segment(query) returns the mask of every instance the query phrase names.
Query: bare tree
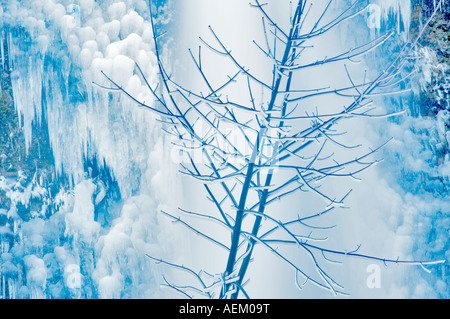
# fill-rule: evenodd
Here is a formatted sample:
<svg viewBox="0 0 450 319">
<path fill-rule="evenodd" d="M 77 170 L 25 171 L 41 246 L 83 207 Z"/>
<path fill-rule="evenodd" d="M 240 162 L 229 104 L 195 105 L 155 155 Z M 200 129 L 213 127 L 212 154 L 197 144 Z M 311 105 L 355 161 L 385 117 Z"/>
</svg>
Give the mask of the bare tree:
<svg viewBox="0 0 450 319">
<path fill-rule="evenodd" d="M 288 29 L 272 19 L 262 2 L 254 0 L 250 4 L 261 17 L 261 29 L 264 35 L 264 43 L 252 42 L 266 59 L 271 78 L 264 78 L 242 64 L 213 29 L 209 27 L 213 41 L 201 39 L 198 56 L 189 51 L 193 62 L 204 83 L 207 93 L 175 82 L 162 62 L 160 37 L 153 19 L 155 52 L 158 63 L 160 80 L 157 86 L 150 85 L 137 63 L 136 69 L 155 98 L 155 103 L 150 105 L 137 99 L 106 74 L 114 89 L 122 92 L 141 106 L 159 115 L 163 131 L 174 137 L 174 145 L 182 151 L 186 160 L 181 163 L 181 172 L 203 184 L 207 199 L 213 203 L 216 211 L 205 213 L 179 209 L 180 217 L 173 212 L 162 213 L 213 243 L 227 255 L 227 261 L 220 275 L 209 274 L 206 269 L 196 270 L 148 255 L 152 259 L 188 273 L 196 280 L 196 284 L 182 285 L 172 283 L 164 277 L 166 284 L 188 297 L 200 295 L 212 298 L 237 298 L 242 294 L 249 297 L 245 290 L 246 274 L 252 260 L 254 248 L 258 245 L 276 256 L 293 269 L 297 286 L 311 283 L 337 294 L 344 294 L 342 286 L 322 266 L 338 256 L 357 257 L 384 263 L 398 263 L 424 266 L 439 263 L 443 261 L 410 261 L 397 258 L 383 258 L 360 253 L 358 248 L 352 251 L 329 249 L 323 237 L 316 236 L 332 227 L 325 224 L 327 217 L 342 206 L 351 189 L 338 196 L 324 190 L 328 178 L 345 178 L 358 179 L 359 174 L 379 162 L 374 156 L 384 145 L 363 152 L 360 145 L 347 145 L 340 140 L 341 133 L 336 126 L 345 119 L 393 116 L 397 114 L 379 114 L 373 104 L 374 97 L 402 92 L 399 85 L 409 75 L 402 71 L 417 40 L 404 44 L 388 65 L 374 77 L 356 80 L 345 64 L 374 50 L 392 37 L 393 32 L 386 32 L 361 45 L 330 55 L 309 60 L 304 58 L 318 39 L 366 10 L 364 1 L 356 0 L 334 17 L 330 11 L 333 0 L 326 3 L 319 15 L 311 15 L 312 1 L 300 0 L 293 4 Z M 317 87 L 298 87 L 296 74 L 314 67 L 322 68 L 339 62 L 343 63 L 342 75 L 349 85 Z M 275 217 L 273 208 L 279 202 L 302 193 L 313 194 L 328 202 L 323 210 L 312 213 L 281 214 L 281 218 Z M 214 85 L 202 64 L 202 47 L 222 57 L 230 66 L 225 82 Z M 186 216 L 198 217 L 219 225 L 229 233 L 229 241 L 223 242 L 213 233 L 198 229 L 188 222 Z M 335 96 L 336 104 L 332 112 L 323 112 L 325 105 L 315 104 L 323 96 Z M 279 246 L 287 246 L 308 258 L 301 261 L 280 250 Z M 246 88 L 247 99 L 233 99 L 232 91 Z M 345 150 L 339 154 L 349 154 L 347 160 L 334 156 L 337 149 Z M 312 272 L 302 267 L 307 261 L 312 265 Z M 266 99 L 258 100 L 256 92 L 263 92 Z"/>
</svg>

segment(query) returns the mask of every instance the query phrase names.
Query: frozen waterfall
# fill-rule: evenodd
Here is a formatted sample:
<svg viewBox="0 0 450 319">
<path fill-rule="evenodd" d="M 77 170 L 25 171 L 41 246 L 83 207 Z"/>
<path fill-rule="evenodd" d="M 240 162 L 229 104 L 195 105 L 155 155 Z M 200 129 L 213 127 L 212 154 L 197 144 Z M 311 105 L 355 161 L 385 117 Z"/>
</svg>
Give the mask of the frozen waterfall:
<svg viewBox="0 0 450 319">
<path fill-rule="evenodd" d="M 40 170 L 26 189 L 18 189 L 13 181 L 2 178 L 2 186 L 12 203 L 10 209 L 0 211 L 15 222 L 13 226 L 2 226 L 2 278 L 3 298 L 44 298 L 79 297 L 83 298 L 142 297 L 161 296 L 145 252 L 166 249 L 158 246 L 158 199 L 173 184 L 169 181 L 160 186 L 156 181 L 169 165 L 164 138 L 160 133 L 154 115 L 136 106 L 132 100 L 102 87 L 112 87 L 101 71 L 151 105 L 153 98 L 134 68 L 136 61 L 150 83 L 156 79 L 155 66 L 156 60 L 152 50 L 152 30 L 148 18 L 149 10 L 145 1 L 36 1 L 3 1 L 1 7 L 2 39 L 2 69 L 10 73 L 14 104 L 25 139 L 27 154 L 33 139 L 33 126 L 42 122 L 46 126 L 54 160 L 54 180 L 63 180 L 64 187 L 52 189 L 39 178 Z M 17 203 L 30 210 L 34 197 L 45 202 L 31 218 L 23 219 L 17 213 Z"/>
</svg>

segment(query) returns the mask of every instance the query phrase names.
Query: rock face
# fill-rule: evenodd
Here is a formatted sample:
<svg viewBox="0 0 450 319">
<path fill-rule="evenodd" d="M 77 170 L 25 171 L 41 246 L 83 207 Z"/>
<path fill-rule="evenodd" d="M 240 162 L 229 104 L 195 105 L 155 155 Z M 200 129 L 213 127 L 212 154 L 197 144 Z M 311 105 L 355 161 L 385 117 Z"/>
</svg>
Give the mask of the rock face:
<svg viewBox="0 0 450 319">
<path fill-rule="evenodd" d="M 450 5 L 449 1 L 444 1 L 418 42 L 416 53 L 415 66 L 418 74 L 417 81 L 419 86 L 416 90 L 414 99 L 419 107 L 419 114 L 412 114 L 434 123 L 433 127 L 428 131 L 429 141 L 424 141 L 432 151 L 434 155 L 430 164 L 437 168 L 444 168 L 437 176 L 445 187 L 441 190 L 441 194 L 446 194 L 449 189 L 449 171 L 444 167 L 448 166 L 450 150 Z M 425 1 L 413 0 L 413 14 L 410 34 L 412 39 L 416 37 L 422 21 L 428 18 L 434 8 L 436 1 Z"/>
<path fill-rule="evenodd" d="M 429 26 L 425 31 L 418 44 L 418 54 L 416 63 L 419 71 L 422 75 L 420 99 L 421 114 L 427 116 L 437 115 L 440 110 L 448 110 L 450 106 L 450 6 L 449 1 L 444 1 L 442 9 L 437 12 L 434 19 L 430 22 Z M 413 1 L 414 5 L 414 13 L 412 17 L 411 37 L 413 38 L 417 36 L 421 21 L 427 18 L 433 8 L 433 1 Z M 450 123 L 446 122 L 446 129 L 450 129 Z"/>
</svg>

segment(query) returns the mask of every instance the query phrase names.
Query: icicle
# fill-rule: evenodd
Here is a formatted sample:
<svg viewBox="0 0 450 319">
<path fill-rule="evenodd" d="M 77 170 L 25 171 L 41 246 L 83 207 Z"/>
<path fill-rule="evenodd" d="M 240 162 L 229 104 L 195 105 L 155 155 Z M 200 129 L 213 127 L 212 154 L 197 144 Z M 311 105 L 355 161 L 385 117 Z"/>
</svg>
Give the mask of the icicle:
<svg viewBox="0 0 450 319">
<path fill-rule="evenodd" d="M 404 34 L 406 36 L 408 35 L 410 26 L 411 10 L 411 0 L 376 0 L 376 4 L 373 4 L 373 6 L 378 6 L 382 14 L 381 15 L 382 22 L 388 24 L 391 22 L 395 23 L 398 33 Z M 389 21 L 393 18 L 396 21 Z"/>
<path fill-rule="evenodd" d="M 2 280 L 1 285 L 2 283 L 2 299 L 6 299 L 6 283 L 5 276 L 3 275 L 1 275 Z"/>
<path fill-rule="evenodd" d="M 0 36 L 1 37 L 0 40 L 1 59 L 2 61 L 2 71 L 5 70 L 5 60 L 4 43 L 4 32 L 3 30 Z"/>
<path fill-rule="evenodd" d="M 14 54 L 14 52 L 12 48 L 12 33 L 10 32 L 8 32 L 7 44 L 8 52 L 8 63 L 9 71 L 12 71 L 13 69 L 13 64 L 12 57 Z"/>
<path fill-rule="evenodd" d="M 11 279 L 9 280 L 8 281 L 8 287 L 9 295 L 9 299 L 16 299 L 16 285 L 15 280 Z"/>
<path fill-rule="evenodd" d="M 1 61 L 0 78 L 5 68 L 5 57 L 3 40 L 4 36 L 4 32 L 2 29 L 2 32 L 0 34 L 0 47 Z M 0 81 L 0 97 L 2 94 L 2 82 L 4 81 Z"/>
<path fill-rule="evenodd" d="M 4 32 L 2 29 L 2 32 L 0 34 L 0 45 L 1 61 L 1 71 L 3 72 L 5 69 L 5 60 L 4 43 Z"/>
</svg>

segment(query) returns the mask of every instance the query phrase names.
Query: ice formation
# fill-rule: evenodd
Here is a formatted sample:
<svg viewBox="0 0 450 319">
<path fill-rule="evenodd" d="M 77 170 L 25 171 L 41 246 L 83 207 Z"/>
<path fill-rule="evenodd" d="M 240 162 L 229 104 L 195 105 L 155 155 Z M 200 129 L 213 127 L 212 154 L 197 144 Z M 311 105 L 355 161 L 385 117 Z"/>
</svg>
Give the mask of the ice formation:
<svg viewBox="0 0 450 319">
<path fill-rule="evenodd" d="M 149 83 L 153 84 L 156 76 L 156 60 L 153 50 L 152 28 L 150 24 L 147 3 L 141 0 L 109 1 L 79 0 L 1 1 L 0 9 L 2 70 L 10 71 L 15 106 L 25 138 L 27 152 L 32 140 L 34 123 L 46 122 L 57 175 L 69 181 L 68 190 L 60 189 L 58 194 L 51 196 L 48 189 L 42 187 L 38 176 L 24 187 L 17 181 L 1 177 L 0 186 L 11 203 L 11 209 L 0 213 L 15 224 L 1 227 L 1 271 L 3 298 L 126 297 L 148 297 L 157 293 L 158 289 L 149 289 L 155 285 L 149 260 L 145 256 L 150 244 L 156 241 L 157 189 L 151 189 L 151 177 L 162 168 L 164 152 L 158 154 L 160 160 L 147 161 L 159 138 L 155 130 L 154 116 L 121 94 L 102 87 L 115 87 L 102 73 L 103 72 L 140 99 L 151 105 L 153 98 L 135 67 L 137 62 Z M 101 212 L 109 186 L 91 171 L 107 170 L 118 189 L 120 199 L 126 202 L 110 201 L 109 212 Z M 50 217 L 44 208 L 33 213 L 30 219 L 23 220 L 18 214 L 16 206 L 31 207 L 33 197 L 46 201 L 56 209 Z M 133 290 L 123 283 L 134 283 Z M 151 195 L 139 195 L 140 191 Z"/>
<path fill-rule="evenodd" d="M 93 86 L 93 82 L 105 86 L 114 86 L 101 74 L 102 70 L 120 85 L 134 92 L 149 92 L 139 97 L 149 103 L 153 102 L 151 93 L 144 89 L 143 81 L 135 75 L 135 60 L 151 83 L 155 80 L 155 58 L 152 52 L 152 43 L 147 35 L 152 32 L 149 22 L 144 20 L 148 12 L 138 13 L 132 9 L 143 6 L 132 2 L 118 2 L 110 6 L 108 0 L 100 4 L 93 1 L 83 1 L 78 5 L 68 1 L 57 3 L 50 1 L 34 1 L 28 4 L 9 2 L 4 11 L 4 21 L 15 20 L 7 27 L 8 43 L 11 54 L 12 77 L 15 106 L 23 118 L 23 128 L 28 146 L 32 135 L 31 123 L 41 118 L 41 106 L 45 98 L 44 110 L 50 132 L 50 140 L 53 147 L 57 171 L 74 177 L 75 184 L 83 178 L 82 157 L 89 152 L 94 153 L 112 169 L 123 193 L 129 195 L 132 191 L 132 183 L 126 181 L 143 167 L 125 167 L 143 152 L 147 138 L 126 138 L 116 130 L 135 131 L 137 136 L 149 136 L 152 127 L 148 124 L 153 118 L 148 112 L 136 109 L 132 102 L 117 94 L 112 97 L 115 101 L 109 102 L 110 94 Z M 65 152 L 65 145 L 72 145 L 72 155 Z M 121 122 L 117 116 L 126 117 Z M 63 120 L 65 127 L 58 125 Z M 21 94 L 24 90 L 32 94 Z"/>
<path fill-rule="evenodd" d="M 377 5 L 380 11 L 380 17 L 381 21 L 385 24 L 394 21 L 396 24 L 396 28 L 398 32 L 402 32 L 402 31 L 406 34 L 408 34 L 410 26 L 411 12 L 411 0 L 376 0 L 370 3 Z"/>
</svg>

